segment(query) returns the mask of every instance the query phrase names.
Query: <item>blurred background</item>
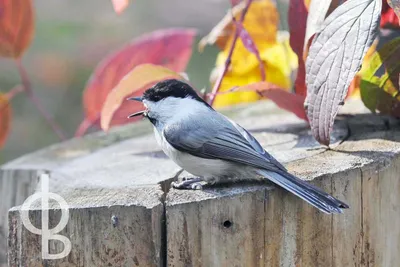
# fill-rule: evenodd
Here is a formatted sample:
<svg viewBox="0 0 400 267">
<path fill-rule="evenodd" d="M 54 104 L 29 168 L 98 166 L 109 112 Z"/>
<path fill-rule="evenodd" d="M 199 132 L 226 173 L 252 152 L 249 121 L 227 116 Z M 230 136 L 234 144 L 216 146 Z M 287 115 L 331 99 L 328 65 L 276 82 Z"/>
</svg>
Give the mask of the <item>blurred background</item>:
<svg viewBox="0 0 400 267">
<path fill-rule="evenodd" d="M 197 88 L 209 88 L 209 76 L 214 66 L 218 50 L 214 47 L 207 47 L 201 55 L 197 50 L 197 44 L 200 38 L 207 34 L 223 17 L 230 6 L 230 0 L 205 0 L 201 1 L 175 0 L 162 1 L 156 0 L 132 0 L 128 8 L 120 15 L 115 14 L 110 0 L 60 1 L 34 0 L 36 24 L 33 43 L 25 53 L 22 60 L 32 81 L 34 90 L 44 106 L 71 139 L 83 118 L 82 93 L 89 78 L 96 65 L 110 52 L 117 49 L 130 40 L 144 33 L 159 29 L 171 27 L 193 27 L 199 30 L 193 49 L 193 54 L 187 70 L 190 79 Z M 60 141 L 37 110 L 24 94 L 19 94 L 12 101 L 13 119 L 11 125 L 11 131 L 5 146 L 0 151 L 0 165 L 1 163 Z M 0 58 L 0 91 L 6 92 L 21 82 L 14 61 Z M 280 30 L 287 30 L 286 16 L 288 0 L 278 1 L 278 8 L 281 15 Z"/>
</svg>

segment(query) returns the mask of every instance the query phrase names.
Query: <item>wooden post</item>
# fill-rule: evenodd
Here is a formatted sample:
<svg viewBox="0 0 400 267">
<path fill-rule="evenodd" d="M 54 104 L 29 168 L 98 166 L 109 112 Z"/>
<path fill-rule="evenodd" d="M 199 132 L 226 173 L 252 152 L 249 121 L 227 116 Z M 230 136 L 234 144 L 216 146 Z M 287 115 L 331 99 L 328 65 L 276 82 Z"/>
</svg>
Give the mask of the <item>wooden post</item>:
<svg viewBox="0 0 400 267">
<path fill-rule="evenodd" d="M 103 192 L 105 190 L 79 190 L 76 195 L 66 199 L 70 209 L 69 220 L 66 228 L 58 234 L 66 236 L 71 240 L 72 246 L 71 252 L 66 258 L 46 261 L 42 260 L 41 245 L 41 236 L 29 232 L 21 223 L 20 212 L 18 208 L 11 209 L 9 213 L 9 266 L 162 266 L 164 258 L 161 244 L 163 228 L 162 224 L 163 218 L 163 206 L 160 200 L 162 196 L 162 191 L 155 188 L 131 190 L 132 189 Z M 52 229 L 59 223 L 61 215 L 57 208 L 52 208 L 50 215 L 49 225 Z M 41 216 L 41 211 L 39 207 L 32 207 L 30 217 L 34 225 L 40 226 Z M 63 251 L 63 243 L 56 241 L 50 241 L 50 253 L 59 253 Z M 96 198 L 96 205 L 92 203 Z"/>
<path fill-rule="evenodd" d="M 45 171 L 50 171 L 51 173 L 57 169 L 68 164 L 72 161 L 85 157 L 99 150 L 110 146 L 115 143 L 150 132 L 150 128 L 140 123 L 140 127 L 136 127 L 132 125 L 114 129 L 109 134 L 101 133 L 96 133 L 82 138 L 78 138 L 62 143 L 54 145 L 50 147 L 22 157 L 3 165 L 0 169 L 0 267 L 5 267 L 7 262 L 6 254 L 7 250 L 8 222 L 6 213 L 10 208 L 20 205 L 34 192 L 38 182 L 38 176 Z"/>
<path fill-rule="evenodd" d="M 251 130 L 257 139 L 293 173 L 307 180 L 349 204 L 351 208 L 340 215 L 326 215 L 285 191 L 269 183 L 243 183 L 207 188 L 202 191 L 184 191 L 169 189 L 169 185 L 178 168 L 159 151 L 151 133 L 112 144 L 81 154 L 63 144 L 63 153 L 75 156 L 58 163 L 52 156 L 57 149 L 48 149 L 3 166 L 0 173 L 1 199 L 9 199 L 4 185 L 14 183 L 25 190 L 18 200 L 8 201 L 9 215 L 8 240 L 9 266 L 262 266 L 396 266 L 400 259 L 400 127 L 398 120 L 387 117 L 369 114 L 341 116 L 335 125 L 331 150 L 319 146 L 310 135 L 307 125 L 288 113 L 277 111 L 270 103 L 261 102 L 244 109 L 238 108 L 230 114 L 243 126 Z M 62 260 L 41 260 L 41 237 L 26 230 L 21 223 L 19 207 L 27 196 L 33 192 L 37 182 L 36 174 L 44 169 L 50 172 L 50 191 L 62 196 L 70 207 L 69 222 L 60 234 L 68 237 L 72 244 L 72 252 Z M 50 226 L 56 225 L 60 216 L 59 207 L 53 203 L 50 210 Z M 31 221 L 40 228 L 40 206 L 33 206 L 30 213 Z M 62 244 L 50 241 L 50 252 L 54 253 L 62 250 Z M 362 104 L 353 101 L 347 108 L 363 110 Z M 7 205 L 1 204 L 3 214 Z"/>
</svg>

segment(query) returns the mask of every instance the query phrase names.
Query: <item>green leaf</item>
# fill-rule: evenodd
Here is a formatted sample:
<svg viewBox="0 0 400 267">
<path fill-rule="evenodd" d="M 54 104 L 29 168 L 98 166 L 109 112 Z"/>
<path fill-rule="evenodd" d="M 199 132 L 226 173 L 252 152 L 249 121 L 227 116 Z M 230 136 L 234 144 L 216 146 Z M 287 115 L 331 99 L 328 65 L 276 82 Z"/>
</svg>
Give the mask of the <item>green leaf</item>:
<svg viewBox="0 0 400 267">
<path fill-rule="evenodd" d="M 360 85 L 360 90 L 361 98 L 364 104 L 371 112 L 375 113 L 376 111 L 377 102 L 379 90 L 381 90 L 379 87 L 379 78 L 374 76 L 373 79 L 367 80 L 361 80 Z"/>
<path fill-rule="evenodd" d="M 396 116 L 400 116 L 399 111 L 397 107 L 400 103 L 399 86 L 398 87 L 400 68 L 400 37 L 398 37 L 385 44 L 379 51 L 375 51 L 371 56 L 370 60 L 364 65 L 360 73 L 361 79 L 360 87 L 361 97 L 365 105 L 373 112 L 378 111 L 385 114 L 391 114 Z M 380 68 L 384 68 L 384 72 L 379 78 L 376 74 Z"/>
<path fill-rule="evenodd" d="M 387 61 L 392 57 L 393 57 L 395 53 L 399 53 L 400 45 L 400 37 L 398 37 L 387 43 L 377 52 L 374 52 L 371 56 L 370 60 L 368 61 L 367 65 L 363 66 L 361 73 L 360 73 L 363 79 L 368 80 L 372 78 L 381 67 L 383 64 L 383 62 Z M 397 59 L 396 62 L 400 62 Z"/>
</svg>

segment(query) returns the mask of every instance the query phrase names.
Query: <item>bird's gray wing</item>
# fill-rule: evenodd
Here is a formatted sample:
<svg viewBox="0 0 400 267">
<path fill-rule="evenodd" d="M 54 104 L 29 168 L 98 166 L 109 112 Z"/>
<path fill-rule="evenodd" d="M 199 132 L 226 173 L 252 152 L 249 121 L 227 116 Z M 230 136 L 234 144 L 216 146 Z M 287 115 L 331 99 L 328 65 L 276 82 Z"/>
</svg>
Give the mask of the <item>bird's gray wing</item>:
<svg viewBox="0 0 400 267">
<path fill-rule="evenodd" d="M 164 128 L 163 133 L 166 140 L 176 149 L 180 151 L 185 152 L 198 157 L 212 159 L 220 159 L 244 164 L 273 171 L 284 170 L 281 166 L 272 156 L 268 154 L 273 160 L 271 160 L 264 155 L 258 152 L 240 132 L 228 122 L 220 121 L 220 123 L 199 121 L 195 122 L 187 123 L 172 124 Z"/>
<path fill-rule="evenodd" d="M 286 170 L 286 168 L 280 163 L 262 147 L 258 141 L 244 128 L 232 120 L 228 118 L 225 118 L 231 122 L 231 123 L 240 133 L 249 143 L 254 149 L 269 161 L 273 162 L 277 165 L 282 169 Z"/>
</svg>

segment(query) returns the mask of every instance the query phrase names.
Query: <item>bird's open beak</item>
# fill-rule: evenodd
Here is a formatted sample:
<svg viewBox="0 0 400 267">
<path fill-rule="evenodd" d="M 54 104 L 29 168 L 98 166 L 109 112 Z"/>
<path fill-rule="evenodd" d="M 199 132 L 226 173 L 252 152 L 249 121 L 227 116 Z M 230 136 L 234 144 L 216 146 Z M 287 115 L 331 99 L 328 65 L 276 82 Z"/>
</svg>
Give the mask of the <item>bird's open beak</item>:
<svg viewBox="0 0 400 267">
<path fill-rule="evenodd" d="M 137 117 L 135 116 L 145 115 L 143 114 L 147 111 L 144 110 L 142 111 L 140 111 L 132 114 L 128 116 L 128 118 Z"/>
<path fill-rule="evenodd" d="M 137 116 L 144 115 L 146 111 L 147 110 L 142 110 L 144 111 L 140 111 L 132 114 L 127 117 L 129 118 L 135 117 Z M 127 98 L 127 100 L 136 101 L 142 102 L 143 101 L 143 97 L 129 97 L 131 98 Z"/>
<path fill-rule="evenodd" d="M 126 99 L 132 101 L 137 101 L 142 102 L 143 101 L 143 97 L 131 97 L 129 98 Z"/>
</svg>

